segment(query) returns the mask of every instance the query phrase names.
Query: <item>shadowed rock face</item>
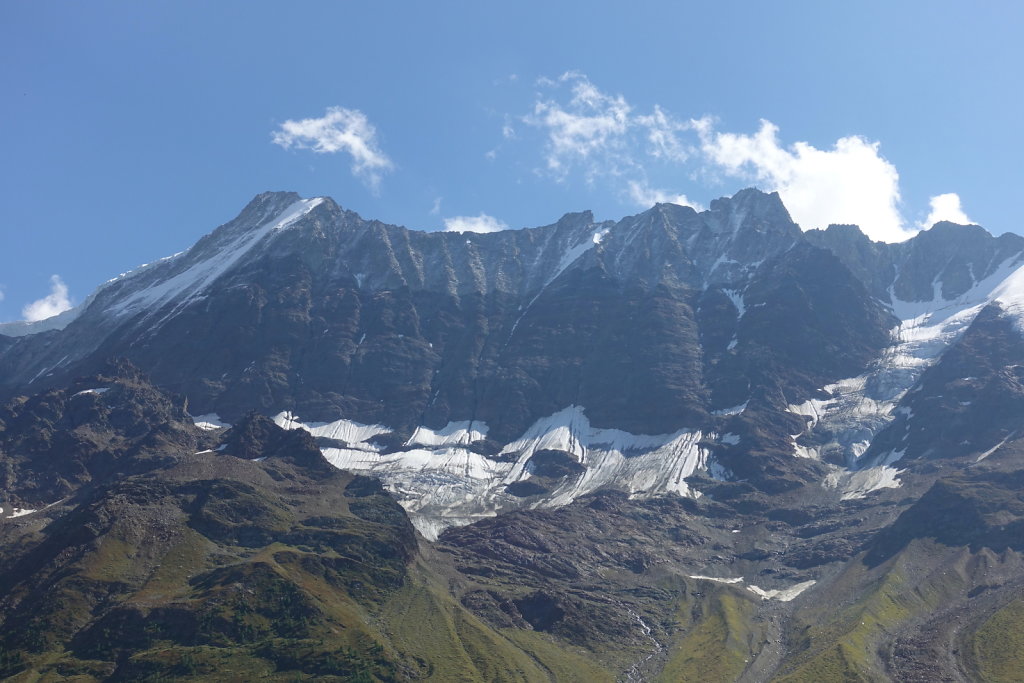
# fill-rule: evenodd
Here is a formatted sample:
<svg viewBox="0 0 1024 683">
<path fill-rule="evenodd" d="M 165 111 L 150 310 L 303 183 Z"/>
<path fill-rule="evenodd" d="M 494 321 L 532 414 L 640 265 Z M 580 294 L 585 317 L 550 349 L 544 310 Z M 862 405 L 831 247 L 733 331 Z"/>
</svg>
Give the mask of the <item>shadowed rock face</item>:
<svg viewBox="0 0 1024 683">
<path fill-rule="evenodd" d="M 952 300 L 965 293 L 976 283 L 992 275 L 1006 260 L 1019 254 L 1024 246 L 1024 238 L 1010 232 L 995 238 L 979 226 L 962 226 L 947 222 L 940 222 L 909 240 L 895 244 L 872 242 L 854 225 L 832 225 L 826 230 L 812 230 L 804 234 L 807 241 L 833 251 L 856 276 L 863 281 L 874 296 L 887 301 L 892 295 L 904 301 L 929 301 L 937 292 L 943 299 Z"/>
<path fill-rule="evenodd" d="M 127 358 L 170 392 L 187 397 L 192 414 L 216 413 L 232 424 L 251 413 L 272 417 L 287 410 L 293 423 L 348 422 L 382 426 L 376 441 L 352 444 L 318 434 L 320 448 L 339 451 L 338 461 L 379 474 L 394 462 L 421 462 L 424 455 L 405 443 L 419 427 L 439 430 L 462 422 L 480 425 L 486 436 L 458 444 L 426 444 L 433 471 L 414 482 L 409 471 L 383 474 L 408 506 L 444 489 L 419 512 L 462 520 L 523 504 L 561 504 L 609 483 L 640 493 L 686 489 L 685 477 L 699 471 L 775 493 L 823 480 L 830 472 L 819 460 L 849 468 L 867 448 L 869 464 L 887 441 L 896 406 L 940 349 L 916 367 L 887 373 L 885 365 L 905 352 L 895 350 L 899 307 L 971 294 L 985 278 L 1009 271 L 1024 246 L 1017 236 L 993 237 L 980 228 L 942 223 L 902 244 L 871 243 L 852 225 L 801 233 L 777 195 L 745 190 L 701 213 L 665 203 L 616 222 L 597 222 L 589 212 L 570 213 L 549 226 L 487 234 L 425 233 L 365 220 L 328 199 L 303 200 L 293 193 L 266 193 L 186 252 L 118 278 L 97 290 L 65 328 L 4 340 L 0 352 L 0 384 L 9 394 L 63 384 L 71 376 L 94 373 L 111 357 Z M 512 447 L 537 425 L 571 408 L 587 418 L 589 428 L 646 437 L 694 434 L 685 465 L 648 476 L 653 468 L 605 461 L 603 467 L 618 469 L 613 482 L 594 482 L 596 459 L 563 443 L 583 469 L 554 476 L 530 475 L 525 465 L 534 447 Z M 836 383 L 871 375 L 864 395 L 883 406 L 863 424 L 828 419 L 818 435 L 791 406 L 831 400 Z M 637 458 L 644 449 L 629 448 L 612 458 Z M 574 424 L 566 424 L 570 441 L 580 439 Z M 456 459 L 477 463 L 456 473 Z M 1000 417 L 991 433 L 1008 434 Z M 799 447 L 817 457 L 793 458 Z M 481 469 L 495 480 L 481 483 Z"/>
<path fill-rule="evenodd" d="M 269 416 L 288 409 L 308 421 L 348 420 L 384 425 L 404 435 L 421 425 L 437 428 L 458 420 L 486 422 L 491 440 L 507 444 L 537 421 L 573 405 L 583 406 L 592 424 L 640 434 L 670 434 L 681 428 L 715 429 L 711 411 L 759 396 L 798 397 L 860 369 L 888 343 L 889 318 L 838 260 L 807 245 L 777 196 L 748 190 L 715 202 L 707 213 L 665 204 L 615 223 L 597 223 L 589 213 L 568 214 L 550 227 L 488 234 L 421 233 L 365 220 L 327 200 L 301 200 L 289 193 L 261 194 L 236 218 L 181 255 L 120 278 L 99 289 L 70 324 L 42 346 L 38 335 L 17 338 L 0 358 L 1 377 L 9 390 L 57 383 L 115 356 L 131 359 L 162 386 L 188 397 L 193 414 L 216 412 L 231 422 L 254 410 Z"/>
</svg>

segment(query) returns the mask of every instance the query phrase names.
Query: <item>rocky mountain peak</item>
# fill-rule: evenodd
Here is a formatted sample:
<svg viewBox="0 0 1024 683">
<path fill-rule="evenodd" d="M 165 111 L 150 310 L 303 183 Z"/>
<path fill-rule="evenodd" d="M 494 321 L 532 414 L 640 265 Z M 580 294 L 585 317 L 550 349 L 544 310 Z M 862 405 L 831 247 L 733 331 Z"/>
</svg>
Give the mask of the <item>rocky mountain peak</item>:
<svg viewBox="0 0 1024 683">
<path fill-rule="evenodd" d="M 780 195 L 776 192 L 767 193 L 755 188 L 744 188 L 731 197 L 724 197 L 713 200 L 710 204 L 709 211 L 712 215 L 727 216 L 729 226 L 742 224 L 746 218 L 758 219 L 761 225 L 777 223 L 785 224 L 793 222 L 781 199 Z"/>
<path fill-rule="evenodd" d="M 812 230 L 804 234 L 806 239 L 833 252 L 865 283 L 874 296 L 886 302 L 912 302 L 951 301 L 978 287 L 989 288 L 997 283 L 985 281 L 1012 267 L 1024 252 L 1024 238 L 1011 233 L 996 237 L 980 226 L 941 221 L 902 243 L 871 242 L 855 225 L 830 225 L 827 230 Z"/>
<path fill-rule="evenodd" d="M 284 460 L 304 468 L 308 475 L 326 475 L 336 471 L 324 459 L 312 436 L 306 430 L 284 430 L 272 420 L 257 413 L 250 413 L 237 423 L 228 429 L 221 439 L 220 452 L 226 455 L 249 460 L 263 460 L 269 458 Z"/>
<path fill-rule="evenodd" d="M 569 212 L 564 215 L 554 224 L 563 229 L 572 227 L 587 226 L 595 223 L 593 212 L 589 209 L 576 212 Z"/>
</svg>

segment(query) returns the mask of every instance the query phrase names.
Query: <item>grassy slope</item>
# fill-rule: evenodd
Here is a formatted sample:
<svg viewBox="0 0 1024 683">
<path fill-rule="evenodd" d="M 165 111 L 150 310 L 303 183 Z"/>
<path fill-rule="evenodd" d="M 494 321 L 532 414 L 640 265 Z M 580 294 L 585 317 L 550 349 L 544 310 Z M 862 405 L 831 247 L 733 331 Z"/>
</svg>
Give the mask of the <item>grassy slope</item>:
<svg viewBox="0 0 1024 683">
<path fill-rule="evenodd" d="M 1024 675 L 1024 600 L 1018 599 L 998 610 L 978 628 L 971 639 L 971 643 L 982 680 L 997 683 L 1007 683 L 1020 681 Z"/>
<path fill-rule="evenodd" d="M 887 681 L 880 652 L 905 625 L 926 617 L 955 598 L 962 596 L 969 587 L 966 566 L 968 556 L 965 550 L 944 548 L 928 542 L 918 542 L 883 565 L 870 569 L 854 558 L 831 587 L 830 594 L 837 597 L 799 612 L 790 637 L 793 653 L 783 665 L 778 680 L 787 682 L 848 681 Z M 935 569 L 925 569 L 929 561 Z"/>
<path fill-rule="evenodd" d="M 682 636 L 670 649 L 668 661 L 657 680 L 667 683 L 671 681 L 725 681 L 736 680 L 752 658 L 752 645 L 760 640 L 753 618 L 757 607 L 752 599 L 740 596 L 733 590 L 723 588 L 714 591 L 704 600 L 696 604 L 682 604 L 678 613 L 679 623 L 684 626 Z"/>
<path fill-rule="evenodd" d="M 389 600 L 381 614 L 381 621 L 392 646 L 404 654 L 404 660 L 417 662 L 417 675 L 425 680 L 448 681 L 531 681 L 548 680 L 573 681 L 610 681 L 615 679 L 582 655 L 542 634 L 514 629 L 493 629 L 468 612 L 451 595 L 438 575 L 420 563 L 412 572 L 408 583 Z"/>
<path fill-rule="evenodd" d="M 119 527 L 99 538 L 74 565 L 74 573 L 99 587 L 135 580 L 141 555 L 146 554 L 146 574 L 131 591 L 117 597 L 116 618 L 91 620 L 93 605 L 74 587 L 58 581 L 61 602 L 47 616 L 63 611 L 69 615 L 68 631 L 87 634 L 87 645 L 55 642 L 28 656 L 30 666 L 11 680 L 20 681 L 77 680 L 187 680 L 207 681 L 290 680 L 581 681 L 613 681 L 616 677 L 595 663 L 586 653 L 546 634 L 525 630 L 492 628 L 467 611 L 448 591 L 449 578 L 420 560 L 412 565 L 402 586 L 359 602 L 350 595 L 366 575 L 356 566 L 348 573 L 322 572 L 321 561 L 340 558 L 338 552 L 275 542 L 257 549 L 214 542 L 189 527 L 175 525 L 180 531 L 158 550 L 131 543 Z M 167 610 L 194 614 L 195 637 L 160 623 Z"/>
</svg>

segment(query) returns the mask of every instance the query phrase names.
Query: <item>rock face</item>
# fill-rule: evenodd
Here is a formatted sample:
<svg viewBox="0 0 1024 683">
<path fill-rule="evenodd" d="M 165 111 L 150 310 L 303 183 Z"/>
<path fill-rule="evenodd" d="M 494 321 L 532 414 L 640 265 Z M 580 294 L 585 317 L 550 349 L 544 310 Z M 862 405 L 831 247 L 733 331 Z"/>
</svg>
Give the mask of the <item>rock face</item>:
<svg viewBox="0 0 1024 683">
<path fill-rule="evenodd" d="M 871 243 L 854 225 L 801 233 L 777 196 L 747 189 L 701 213 L 666 203 L 616 222 L 598 222 L 588 213 L 568 214 L 550 226 L 488 234 L 423 233 L 360 218 L 327 199 L 268 192 L 186 252 L 113 279 L 61 320 L 0 327 L 0 673 L 133 680 L 164 676 L 213 680 L 230 668 L 246 678 L 341 680 L 1004 680 L 1024 646 L 1012 638 L 1024 604 L 1020 485 L 1024 462 L 1024 238 L 942 223 L 902 244 Z"/>
<path fill-rule="evenodd" d="M 763 259 L 783 254 L 800 235 L 776 197 L 748 191 L 701 214 L 666 204 L 616 223 L 595 223 L 590 213 L 570 214 L 546 228 L 479 235 L 416 232 L 364 220 L 327 200 L 303 200 L 286 193 L 259 196 L 234 220 L 177 257 L 147 267 L 105 285 L 84 305 L 81 313 L 45 352 L 30 338 L 4 356 L 5 380 L 11 387 L 57 377 L 91 359 L 124 355 L 147 369 L 157 382 L 187 394 L 194 407 L 233 419 L 254 408 L 272 414 L 288 409 L 310 420 L 348 419 L 406 430 L 467 419 L 486 421 L 496 438 L 513 438 L 538 419 L 573 404 L 586 405 L 596 421 L 640 433 L 661 433 L 696 424 L 705 414 L 707 388 L 702 379 L 696 297 L 711 285 L 742 287 Z"/>
<path fill-rule="evenodd" d="M 684 479 L 699 473 L 744 481 L 760 491 L 777 492 L 821 481 L 844 497 L 897 482 L 892 465 L 903 451 L 892 423 L 913 410 L 899 403 L 991 300 L 1012 314 L 1018 294 L 1006 286 L 1020 265 L 1024 239 L 1008 234 L 995 239 L 979 227 L 941 223 L 903 244 L 872 243 L 853 225 L 801 233 L 776 195 L 746 189 L 702 212 L 665 203 L 617 222 L 596 222 L 589 212 L 568 214 L 551 226 L 486 234 L 425 233 L 365 220 L 325 198 L 305 200 L 290 192 L 257 196 L 238 216 L 180 254 L 121 276 L 98 289 L 78 310 L 30 335 L 31 326 L 7 326 L 0 353 L 0 382 L 8 394 L 60 385 L 76 375 L 94 373 L 112 358 L 129 359 L 163 387 L 188 399 L 191 412 L 233 422 L 254 411 L 287 427 L 308 427 L 332 464 L 381 476 L 426 533 L 521 506 L 562 505 L 603 487 L 614 486 L 636 495 L 699 494 Z M 558 451 L 573 462 L 554 473 L 536 472 L 542 450 Z M 990 432 L 1003 438 L 1017 427 L 997 415 Z"/>
<path fill-rule="evenodd" d="M 592 468 L 585 450 L 567 448 L 582 469 L 541 485 L 505 488 L 529 477 L 525 461 L 535 448 L 509 449 L 522 435 L 571 408 L 593 428 L 626 432 L 629 449 L 605 449 L 613 460 L 653 453 L 682 433 L 712 437 L 724 427 L 718 412 L 740 404 L 769 411 L 808 397 L 821 386 L 861 371 L 889 342 L 890 314 L 834 256 L 807 243 L 776 196 L 748 190 L 718 201 L 705 213 L 665 204 L 615 223 L 597 223 L 589 213 L 569 214 L 547 227 L 489 234 L 423 233 L 363 220 L 326 199 L 303 200 L 288 192 L 260 195 L 237 217 L 182 254 L 129 273 L 101 287 L 63 329 L 17 337 L 0 358 L 6 390 L 54 385 L 118 356 L 132 360 L 162 386 L 187 397 L 193 413 L 215 413 L 231 422 L 253 410 L 266 415 L 289 414 L 304 425 L 342 420 L 388 430 L 390 442 L 335 444 L 362 457 L 363 469 L 379 470 L 381 459 L 398 452 L 418 428 L 437 430 L 466 421 L 481 425 L 487 442 L 428 444 L 443 461 L 481 460 L 486 477 L 452 479 L 448 495 L 421 510 L 425 517 L 465 519 L 540 499 L 548 505 L 613 482 L 638 491 L 685 490 L 681 479 L 708 465 L 709 449 L 689 448 L 682 467 L 669 467 L 643 484 L 630 467 L 616 466 L 623 474 L 577 486 Z M 759 487 L 773 490 L 809 475 L 757 462 L 733 464 Z M 787 430 L 747 429 L 748 446 L 770 454 L 789 442 Z M 414 496 L 424 493 L 405 476 L 388 482 Z M 467 492 L 490 501 L 452 506 L 449 499 Z M 358 459 L 342 452 L 337 459 L 356 469 Z M 577 427 L 568 425 L 569 441 L 581 442 Z M 451 479 L 451 466 L 435 473 Z"/>
</svg>

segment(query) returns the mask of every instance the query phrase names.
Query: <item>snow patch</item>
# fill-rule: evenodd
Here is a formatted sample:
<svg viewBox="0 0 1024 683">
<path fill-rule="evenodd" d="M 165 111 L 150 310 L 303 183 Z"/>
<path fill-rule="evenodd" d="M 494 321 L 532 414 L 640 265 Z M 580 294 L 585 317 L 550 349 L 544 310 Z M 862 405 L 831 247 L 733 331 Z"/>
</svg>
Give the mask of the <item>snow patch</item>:
<svg viewBox="0 0 1024 683">
<path fill-rule="evenodd" d="M 888 465 L 881 465 L 876 467 L 854 471 L 846 471 L 838 469 L 826 475 L 822 485 L 827 488 L 839 489 L 841 500 L 863 499 L 872 492 L 887 488 L 898 488 L 902 485 L 897 475 L 901 474 L 904 470 L 898 470 Z"/>
<path fill-rule="evenodd" d="M 109 390 L 109 387 L 101 387 L 97 388 L 92 388 L 80 391 L 74 394 L 72 398 L 83 395 L 92 394 L 96 395 L 100 395 L 104 393 Z"/>
<path fill-rule="evenodd" d="M 787 602 L 791 601 L 817 582 L 813 580 L 803 582 L 799 583 L 787 589 L 764 589 L 752 584 L 745 587 L 749 590 L 763 599 L 772 599 L 783 602 Z"/>
<path fill-rule="evenodd" d="M 712 411 L 712 414 L 718 416 L 730 416 L 742 413 L 746 408 L 749 402 L 749 400 L 741 404 L 728 408 Z"/>
<path fill-rule="evenodd" d="M 977 459 L 977 463 L 983 460 L 997 451 L 1001 448 L 1012 438 L 1016 435 L 1016 432 L 1012 432 L 996 445 L 990 449 L 980 454 Z"/>
<path fill-rule="evenodd" d="M 704 580 L 728 584 L 733 584 L 742 583 L 743 581 L 742 577 L 730 578 L 713 577 L 701 575 L 689 575 L 690 579 Z"/>
<path fill-rule="evenodd" d="M 786 589 L 764 589 L 752 584 L 744 584 L 744 580 L 740 577 L 732 578 L 723 578 L 698 575 L 690 575 L 689 578 L 733 585 L 739 585 L 764 600 L 771 599 L 784 602 L 791 601 L 817 582 L 810 580 L 796 584 Z"/>
<path fill-rule="evenodd" d="M 392 433 L 392 429 L 379 425 L 366 425 L 353 421 L 342 419 L 332 422 L 315 422 L 303 423 L 298 416 L 289 411 L 283 411 L 272 418 L 277 425 L 285 429 L 295 429 L 302 428 L 307 430 L 315 437 L 321 437 L 344 442 L 352 446 L 356 446 L 375 451 L 379 450 L 378 446 L 366 443 L 375 436 Z"/>
<path fill-rule="evenodd" d="M 196 427 L 205 431 L 210 431 L 219 429 L 230 428 L 232 425 L 223 421 L 217 413 L 210 413 L 198 416 L 191 416 Z"/>
<path fill-rule="evenodd" d="M 721 291 L 730 299 L 737 311 L 737 318 L 742 318 L 746 311 L 746 307 L 743 298 L 743 292 L 739 290 L 729 289 L 723 288 Z"/>
<path fill-rule="evenodd" d="M 728 481 L 732 481 L 735 477 L 733 473 L 711 457 L 706 461 L 708 474 L 712 479 L 725 482 Z"/>
<path fill-rule="evenodd" d="M 1024 334 L 1024 266 L 1016 271 L 1002 282 L 994 291 L 994 301 L 998 302 L 1006 315 L 1012 318 L 1018 331 Z"/>
<path fill-rule="evenodd" d="M 488 427 L 485 423 L 478 421 L 462 421 L 458 422 L 450 422 L 443 429 L 435 430 L 425 427 L 418 427 L 406 442 L 406 446 L 432 446 L 465 445 L 486 439 Z"/>
<path fill-rule="evenodd" d="M 817 460 L 820 460 L 821 454 L 817 448 L 813 447 L 804 446 L 798 443 L 794 437 L 793 439 L 792 446 L 795 456 L 801 458 Z"/>
</svg>

